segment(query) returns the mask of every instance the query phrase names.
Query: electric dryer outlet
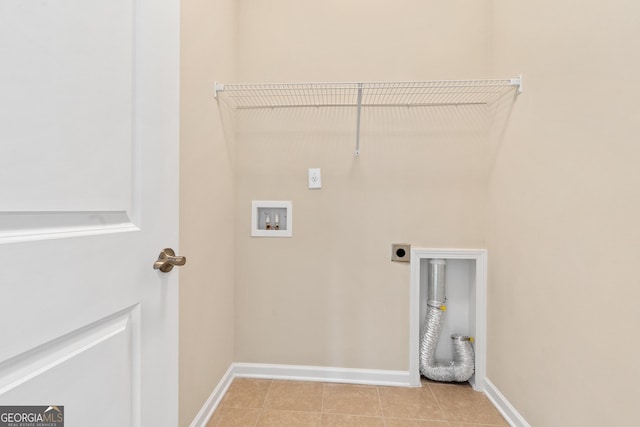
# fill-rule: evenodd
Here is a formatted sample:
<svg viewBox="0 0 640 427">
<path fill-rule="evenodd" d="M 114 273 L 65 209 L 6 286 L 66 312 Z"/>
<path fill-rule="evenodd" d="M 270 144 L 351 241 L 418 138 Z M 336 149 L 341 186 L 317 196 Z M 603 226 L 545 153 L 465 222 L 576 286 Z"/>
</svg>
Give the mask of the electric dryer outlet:
<svg viewBox="0 0 640 427">
<path fill-rule="evenodd" d="M 392 250 L 391 261 L 406 262 L 410 262 L 410 258 L 411 244 L 392 244 Z"/>
</svg>

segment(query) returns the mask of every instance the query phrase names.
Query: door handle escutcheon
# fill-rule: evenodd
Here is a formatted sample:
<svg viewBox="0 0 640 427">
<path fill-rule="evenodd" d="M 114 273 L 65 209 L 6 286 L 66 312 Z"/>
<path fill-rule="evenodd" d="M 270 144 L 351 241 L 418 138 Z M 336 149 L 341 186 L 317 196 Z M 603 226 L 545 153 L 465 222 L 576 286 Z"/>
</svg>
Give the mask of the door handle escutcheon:
<svg viewBox="0 0 640 427">
<path fill-rule="evenodd" d="M 180 266 L 186 264 L 186 257 L 182 256 L 176 256 L 174 250 L 170 248 L 164 248 L 158 256 L 158 260 L 153 264 L 153 269 L 158 269 L 162 272 L 166 273 L 172 270 L 174 266 Z"/>
</svg>

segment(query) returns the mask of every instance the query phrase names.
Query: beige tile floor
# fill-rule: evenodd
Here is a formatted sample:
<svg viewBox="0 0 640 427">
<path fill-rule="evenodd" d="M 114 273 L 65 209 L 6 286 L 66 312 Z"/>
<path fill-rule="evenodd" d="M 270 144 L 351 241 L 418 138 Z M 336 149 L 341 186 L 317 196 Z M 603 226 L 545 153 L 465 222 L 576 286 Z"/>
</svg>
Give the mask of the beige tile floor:
<svg viewBox="0 0 640 427">
<path fill-rule="evenodd" d="M 237 378 L 232 383 L 216 411 L 206 427 L 261 427 L 268 426 L 291 427 L 318 427 L 322 426 L 345 427 L 480 427 L 508 426 L 508 424 L 482 393 L 475 392 L 468 384 L 443 384 L 424 381 L 421 388 L 386 387 L 295 381 L 285 381 Z"/>
</svg>

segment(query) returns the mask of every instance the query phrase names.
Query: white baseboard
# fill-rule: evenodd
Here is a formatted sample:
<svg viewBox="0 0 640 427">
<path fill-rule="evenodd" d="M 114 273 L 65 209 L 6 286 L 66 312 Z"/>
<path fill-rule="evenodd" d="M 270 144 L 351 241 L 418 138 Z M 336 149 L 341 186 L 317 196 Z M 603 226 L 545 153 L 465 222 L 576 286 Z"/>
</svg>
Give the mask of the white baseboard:
<svg viewBox="0 0 640 427">
<path fill-rule="evenodd" d="M 410 376 L 408 371 L 374 370 L 311 366 L 242 363 L 234 363 L 234 373 L 236 377 L 244 377 L 289 380 L 348 383 L 355 384 L 410 387 Z"/>
<path fill-rule="evenodd" d="M 233 363 L 229 368 L 190 425 L 190 427 L 205 427 L 207 423 L 215 411 L 234 378 L 238 377 L 289 380 L 348 383 L 355 384 L 410 387 L 410 376 L 408 371 L 372 370 L 307 366 L 243 363 Z"/>
<path fill-rule="evenodd" d="M 219 404 L 234 378 L 233 369 L 234 371 L 234 364 L 232 364 L 225 373 L 212 393 L 191 423 L 189 427 L 205 427 L 209 420 L 212 416 Z"/>
<path fill-rule="evenodd" d="M 190 427 L 205 427 L 235 377 L 252 378 L 345 383 L 369 385 L 410 387 L 410 371 L 373 370 L 310 366 L 242 363 L 233 363 L 225 373 L 216 387 L 190 425 Z M 484 384 L 484 393 L 492 403 L 512 427 L 531 427 L 527 422 L 489 379 L 485 377 Z"/>
<path fill-rule="evenodd" d="M 492 403 L 512 427 L 531 427 L 528 423 L 491 381 L 485 377 L 485 394 Z"/>
</svg>

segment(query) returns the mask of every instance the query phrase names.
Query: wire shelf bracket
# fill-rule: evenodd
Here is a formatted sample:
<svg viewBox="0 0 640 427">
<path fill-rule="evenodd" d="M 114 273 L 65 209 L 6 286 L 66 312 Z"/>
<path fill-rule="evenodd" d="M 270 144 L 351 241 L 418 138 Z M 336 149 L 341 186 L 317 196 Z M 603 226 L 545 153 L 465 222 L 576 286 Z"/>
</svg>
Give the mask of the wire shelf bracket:
<svg viewBox="0 0 640 427">
<path fill-rule="evenodd" d="M 218 81 L 214 82 L 214 98 L 217 99 L 218 97 L 218 93 L 224 91 L 225 89 L 225 85 L 217 82 Z"/>
<path fill-rule="evenodd" d="M 517 87 L 516 92 L 518 95 L 523 93 L 523 88 L 522 75 L 519 75 L 518 77 L 510 79 L 511 85 Z"/>
<path fill-rule="evenodd" d="M 223 84 L 216 81 L 213 88 L 214 98 L 219 102 L 222 98 L 236 110 L 251 109 L 267 109 L 313 107 L 356 107 L 356 139 L 355 156 L 360 155 L 360 132 L 362 109 L 373 107 L 427 107 L 477 105 L 489 105 L 510 92 L 517 96 L 523 92 L 522 75 L 514 78 L 506 79 L 387 82 L 327 83 L 278 83 L 256 84 Z"/>
</svg>

